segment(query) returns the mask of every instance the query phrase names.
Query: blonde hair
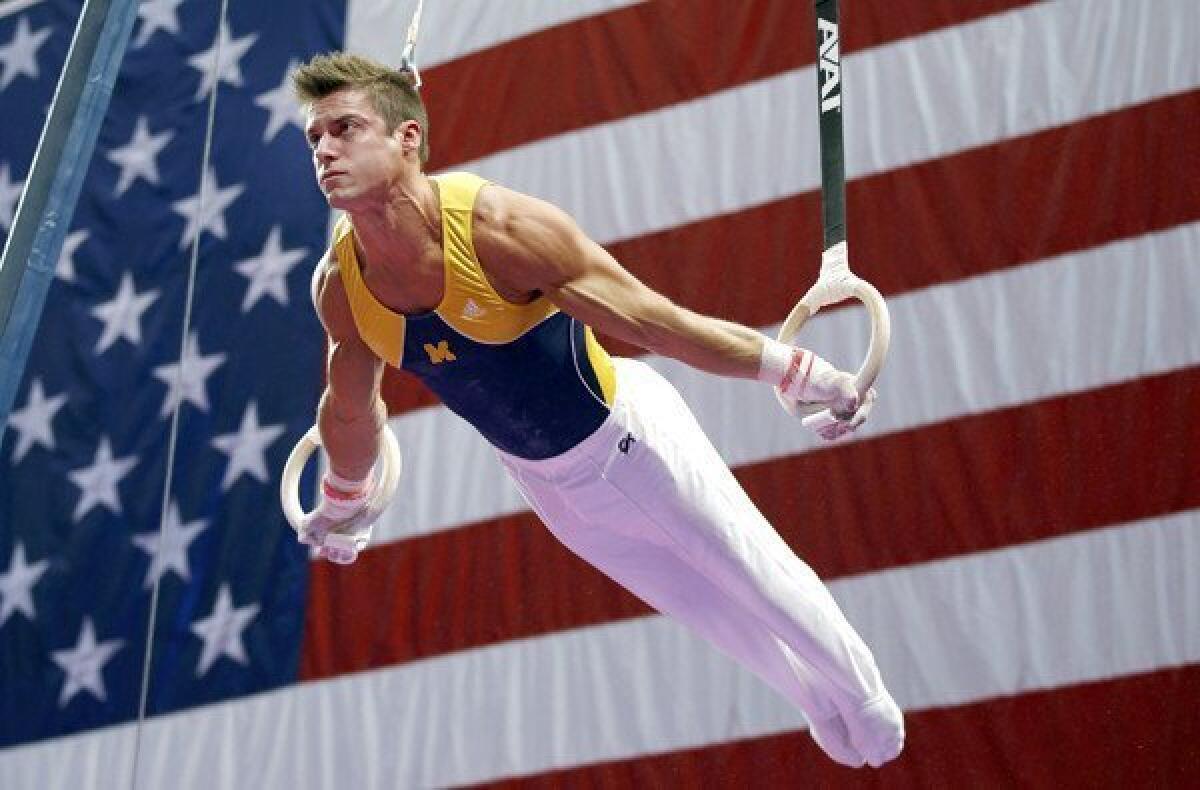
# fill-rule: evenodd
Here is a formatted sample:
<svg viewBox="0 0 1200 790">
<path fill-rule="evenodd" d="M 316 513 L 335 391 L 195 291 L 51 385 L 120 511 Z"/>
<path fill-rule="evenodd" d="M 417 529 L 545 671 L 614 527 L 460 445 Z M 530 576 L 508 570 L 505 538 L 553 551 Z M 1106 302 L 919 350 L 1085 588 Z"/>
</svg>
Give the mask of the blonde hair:
<svg viewBox="0 0 1200 790">
<path fill-rule="evenodd" d="M 297 100 L 306 105 L 346 88 L 363 89 L 391 133 L 404 121 L 415 120 L 421 125 L 422 140 L 418 154 L 422 166 L 427 162 L 429 155 L 427 113 L 423 102 L 414 85 L 411 72 L 394 69 L 361 56 L 340 52 L 316 55 L 292 74 L 292 81 Z"/>
</svg>

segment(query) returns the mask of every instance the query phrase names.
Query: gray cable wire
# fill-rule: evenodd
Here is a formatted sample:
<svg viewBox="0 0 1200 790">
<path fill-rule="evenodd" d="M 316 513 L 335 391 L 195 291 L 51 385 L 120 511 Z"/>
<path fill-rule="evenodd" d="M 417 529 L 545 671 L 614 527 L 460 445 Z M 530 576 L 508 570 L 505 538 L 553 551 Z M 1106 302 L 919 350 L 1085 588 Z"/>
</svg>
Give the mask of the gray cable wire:
<svg viewBox="0 0 1200 790">
<path fill-rule="evenodd" d="M 179 421 L 182 403 L 182 378 L 195 291 L 200 239 L 203 234 L 203 227 L 197 227 L 192 241 L 180 346 L 179 366 L 176 372 L 173 391 L 176 399 L 172 411 L 165 475 L 160 513 L 160 551 L 165 532 L 176 451 Z M 217 99 L 219 88 L 219 69 L 221 54 L 221 32 L 226 25 L 228 0 L 221 0 L 214 50 L 209 76 L 211 81 L 200 173 L 200 184 L 197 216 L 203 216 L 207 194 L 207 174 L 209 169 Z M 145 720 L 152 663 L 154 638 L 162 573 L 154 579 L 147 628 L 138 712 L 135 731 L 131 783 L 131 789 L 137 790 L 138 785 L 142 728 Z"/>
<path fill-rule="evenodd" d="M 415 53 L 421 16 L 423 7 L 423 0 L 417 0 L 416 6 L 409 25 L 399 67 L 401 71 L 406 71 L 412 74 L 414 89 L 419 89 L 423 83 L 416 63 Z"/>
</svg>

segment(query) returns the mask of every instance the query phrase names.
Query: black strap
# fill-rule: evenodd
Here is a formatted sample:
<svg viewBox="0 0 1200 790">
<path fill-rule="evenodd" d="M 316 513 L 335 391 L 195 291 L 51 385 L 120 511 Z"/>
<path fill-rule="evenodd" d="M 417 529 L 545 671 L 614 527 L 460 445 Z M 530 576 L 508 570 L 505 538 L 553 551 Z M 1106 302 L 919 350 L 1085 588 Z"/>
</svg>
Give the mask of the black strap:
<svg viewBox="0 0 1200 790">
<path fill-rule="evenodd" d="M 820 125 L 820 143 L 822 186 L 822 215 L 825 250 L 846 239 L 845 214 L 845 184 L 840 43 L 838 12 L 838 0 L 815 0 L 817 43 L 817 94 Z"/>
</svg>

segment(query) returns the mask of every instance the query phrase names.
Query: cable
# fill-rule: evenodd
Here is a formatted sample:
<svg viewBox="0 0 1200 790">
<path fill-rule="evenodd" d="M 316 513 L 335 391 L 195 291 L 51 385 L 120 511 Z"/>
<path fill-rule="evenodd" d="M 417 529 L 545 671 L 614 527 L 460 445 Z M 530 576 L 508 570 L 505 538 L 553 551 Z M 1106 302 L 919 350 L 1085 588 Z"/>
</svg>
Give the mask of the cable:
<svg viewBox="0 0 1200 790">
<path fill-rule="evenodd" d="M 401 57 L 400 70 L 410 72 L 413 78 L 413 88 L 418 89 L 423 85 L 416 63 L 415 52 L 423 4 L 423 0 L 418 0 L 407 31 L 406 41 Z"/>
<path fill-rule="evenodd" d="M 187 348 L 198 264 L 200 238 L 203 234 L 203 227 L 197 227 L 192 241 L 180 346 L 179 364 L 176 372 L 173 391 L 175 396 L 172 412 L 160 515 L 159 538 L 159 550 L 162 549 L 165 532 L 178 436 L 179 421 L 182 404 L 182 378 Z M 221 55 L 222 33 L 227 23 L 228 0 L 221 0 L 216 37 L 209 75 L 210 83 L 205 134 L 201 159 L 200 184 L 197 215 L 202 217 L 204 212 L 215 120 L 215 113 L 220 81 L 219 70 Z M 154 580 L 146 635 L 143 667 L 137 719 L 135 726 L 131 788 L 137 790 L 138 784 L 141 738 L 142 730 L 146 715 L 160 587 L 163 574 L 159 573 Z"/>
</svg>

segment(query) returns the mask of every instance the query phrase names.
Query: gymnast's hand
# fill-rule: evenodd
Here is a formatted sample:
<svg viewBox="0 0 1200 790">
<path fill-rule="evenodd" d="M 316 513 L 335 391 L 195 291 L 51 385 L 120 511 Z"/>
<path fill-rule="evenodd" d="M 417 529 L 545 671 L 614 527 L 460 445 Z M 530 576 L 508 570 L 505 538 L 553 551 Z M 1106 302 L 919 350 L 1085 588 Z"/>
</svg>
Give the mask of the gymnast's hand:
<svg viewBox="0 0 1200 790">
<path fill-rule="evenodd" d="M 853 412 L 840 412 L 834 408 L 830 408 L 835 417 L 833 421 L 813 426 L 813 430 L 825 441 L 833 441 L 847 435 L 855 430 L 867 420 L 877 398 L 877 392 L 875 388 L 871 387 Z"/>
<path fill-rule="evenodd" d="M 320 500 L 316 509 L 306 516 L 298 532 L 300 542 L 316 549 L 318 556 L 339 564 L 349 564 L 355 561 L 359 552 L 364 549 L 369 541 L 373 525 L 362 523 L 374 487 L 373 476 L 356 484 L 328 473 L 322 483 Z"/>
<path fill-rule="evenodd" d="M 775 385 L 784 399 L 795 405 L 825 404 L 835 419 L 814 426 L 815 432 L 823 439 L 830 441 L 840 438 L 852 432 L 865 422 L 878 395 L 873 387 L 860 399 L 853 375 L 839 370 L 812 351 L 765 339 L 760 366 L 759 378 Z"/>
</svg>

